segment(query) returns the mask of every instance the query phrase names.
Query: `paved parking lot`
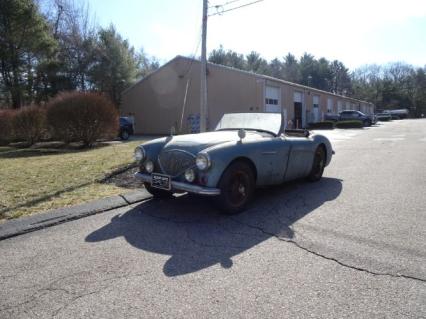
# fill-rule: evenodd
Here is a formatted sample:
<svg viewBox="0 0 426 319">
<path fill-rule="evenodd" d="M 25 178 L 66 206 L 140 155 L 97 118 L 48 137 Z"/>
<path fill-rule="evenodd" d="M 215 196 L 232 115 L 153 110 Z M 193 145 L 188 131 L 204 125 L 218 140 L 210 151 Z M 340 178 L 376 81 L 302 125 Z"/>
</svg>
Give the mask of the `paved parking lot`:
<svg viewBox="0 0 426 319">
<path fill-rule="evenodd" d="M 115 210 L 6 240 L 0 242 L 0 318 L 160 318 L 234 318 L 426 318 L 426 120 L 405 120 L 386 123 L 368 129 L 323 131 L 331 139 L 336 153 L 322 180 L 317 183 L 297 182 L 258 191 L 254 202 L 246 212 L 235 216 L 223 216 L 216 211 L 209 201 L 191 196 L 183 196 L 169 201 L 151 200 L 135 206 Z"/>
</svg>

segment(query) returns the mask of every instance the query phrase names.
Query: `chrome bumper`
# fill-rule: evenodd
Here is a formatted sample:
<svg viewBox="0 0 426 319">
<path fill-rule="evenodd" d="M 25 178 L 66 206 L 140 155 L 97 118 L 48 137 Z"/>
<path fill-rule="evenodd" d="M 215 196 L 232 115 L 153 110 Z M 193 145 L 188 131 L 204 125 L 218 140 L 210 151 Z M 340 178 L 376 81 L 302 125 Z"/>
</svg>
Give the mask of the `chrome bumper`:
<svg viewBox="0 0 426 319">
<path fill-rule="evenodd" d="M 191 184 L 181 182 L 171 181 L 172 190 L 177 190 L 203 195 L 211 196 L 215 196 L 220 195 L 220 189 L 216 188 L 205 187 Z M 150 183 L 151 185 L 151 175 L 138 172 L 136 174 L 135 172 L 135 177 L 144 182 Z"/>
</svg>

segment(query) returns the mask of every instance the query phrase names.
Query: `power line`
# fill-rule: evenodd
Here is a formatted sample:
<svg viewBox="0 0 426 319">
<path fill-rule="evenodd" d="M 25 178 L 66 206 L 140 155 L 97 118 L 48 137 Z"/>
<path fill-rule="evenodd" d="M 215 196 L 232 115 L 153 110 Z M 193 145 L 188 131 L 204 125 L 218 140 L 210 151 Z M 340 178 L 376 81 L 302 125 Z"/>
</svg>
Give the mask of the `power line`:
<svg viewBox="0 0 426 319">
<path fill-rule="evenodd" d="M 226 6 L 226 5 L 241 1 L 242 0 L 231 0 L 233 1 L 229 1 L 225 3 L 218 5 L 213 5 L 209 6 L 209 10 L 211 8 L 216 8 Z"/>
<path fill-rule="evenodd" d="M 265 0 L 258 0 L 256 1 L 252 1 L 254 2 L 247 3 L 243 5 L 232 8 L 211 14 L 210 13 L 209 17 L 211 16 L 220 15 L 224 13 L 238 9 L 244 7 L 249 6 L 263 1 Z M 220 7 L 219 5 L 218 7 Z"/>
</svg>

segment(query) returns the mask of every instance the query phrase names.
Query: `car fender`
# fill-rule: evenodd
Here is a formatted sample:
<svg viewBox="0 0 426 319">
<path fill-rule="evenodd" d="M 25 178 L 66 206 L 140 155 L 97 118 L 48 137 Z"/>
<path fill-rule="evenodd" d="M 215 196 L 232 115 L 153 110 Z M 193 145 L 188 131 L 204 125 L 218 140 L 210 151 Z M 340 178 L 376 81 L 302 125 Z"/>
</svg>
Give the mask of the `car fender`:
<svg viewBox="0 0 426 319">
<path fill-rule="evenodd" d="M 167 143 L 169 137 L 166 137 L 162 138 L 158 138 L 144 143 L 139 146 L 143 147 L 146 153 L 146 157 L 154 162 L 156 162 L 161 151 Z"/>
<path fill-rule="evenodd" d="M 331 143 L 328 138 L 323 135 L 317 134 L 316 134 L 312 136 L 314 146 L 313 151 L 315 151 L 318 146 L 322 144 L 325 145 L 326 149 L 326 162 L 325 166 L 328 166 L 331 161 L 332 157 L 332 156 L 334 153 Z"/>
</svg>

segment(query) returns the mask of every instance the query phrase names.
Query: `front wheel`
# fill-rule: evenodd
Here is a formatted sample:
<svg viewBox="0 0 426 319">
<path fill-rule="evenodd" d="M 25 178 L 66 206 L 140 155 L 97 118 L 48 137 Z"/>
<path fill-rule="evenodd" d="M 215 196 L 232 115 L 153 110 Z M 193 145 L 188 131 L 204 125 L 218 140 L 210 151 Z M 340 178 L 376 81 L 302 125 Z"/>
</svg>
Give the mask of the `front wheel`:
<svg viewBox="0 0 426 319">
<path fill-rule="evenodd" d="M 319 146 L 316 150 L 314 156 L 313 165 L 310 173 L 307 177 L 309 181 L 314 182 L 320 180 L 323 174 L 323 173 L 325 166 L 326 158 L 325 154 L 325 150 L 323 146 Z"/>
<path fill-rule="evenodd" d="M 153 187 L 148 183 L 144 183 L 144 185 L 147 191 L 155 198 L 161 198 L 163 199 L 172 198 L 172 192 L 165 190 L 160 189 Z"/>
<path fill-rule="evenodd" d="M 127 130 L 123 130 L 120 135 L 120 138 L 123 140 L 128 140 L 130 135 L 128 131 Z"/>
<path fill-rule="evenodd" d="M 218 204 L 223 211 L 228 214 L 235 214 L 241 212 L 246 206 L 252 198 L 255 188 L 255 180 L 254 173 L 251 167 L 244 162 L 235 162 L 228 167 L 223 174 L 218 184 L 218 186 L 221 192 L 217 199 Z"/>
</svg>

